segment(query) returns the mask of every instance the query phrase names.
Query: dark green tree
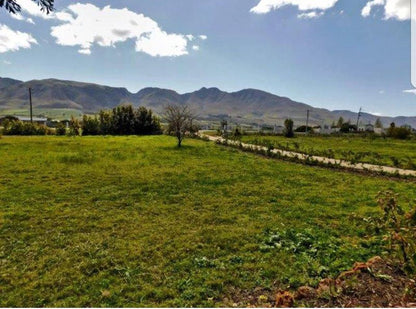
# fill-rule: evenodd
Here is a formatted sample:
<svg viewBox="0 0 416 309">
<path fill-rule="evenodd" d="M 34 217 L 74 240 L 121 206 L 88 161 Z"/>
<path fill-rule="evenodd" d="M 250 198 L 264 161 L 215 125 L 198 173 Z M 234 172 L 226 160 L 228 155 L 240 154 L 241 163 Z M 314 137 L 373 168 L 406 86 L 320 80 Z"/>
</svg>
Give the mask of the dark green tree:
<svg viewBox="0 0 416 309">
<path fill-rule="evenodd" d="M 100 130 L 101 134 L 105 135 L 109 135 L 113 134 L 114 130 L 112 115 L 112 113 L 111 111 L 107 111 L 101 110 L 99 114 Z"/>
<path fill-rule="evenodd" d="M 293 126 L 294 128 L 294 123 L 292 119 L 286 119 L 284 123 L 285 129 L 284 133 L 285 137 L 291 138 L 294 137 L 294 131 Z"/>
<path fill-rule="evenodd" d="M 113 118 L 114 134 L 119 135 L 129 135 L 134 134 L 134 130 L 135 114 L 132 106 L 130 105 L 126 105 L 128 106 L 119 106 L 113 109 Z"/>
<path fill-rule="evenodd" d="M 149 108 L 149 110 L 144 107 L 140 107 L 135 111 L 134 118 L 134 130 L 135 134 L 144 135 L 158 134 L 161 132 L 160 127 L 160 122 L 158 117 L 154 116 L 151 110 Z"/>
<path fill-rule="evenodd" d="M 98 118 L 96 117 L 90 117 L 86 115 L 83 116 L 82 125 L 82 134 L 85 135 L 97 135 L 101 134 L 100 129 L 100 123 Z"/>
<path fill-rule="evenodd" d="M 161 134 L 161 129 L 159 117 L 154 116 L 151 110 L 144 107 L 139 107 L 138 109 L 134 109 L 131 105 L 127 105 L 123 106 L 118 106 L 112 110 L 106 111 L 102 110 L 97 117 L 90 117 L 84 116 L 83 121 L 83 135 L 95 135 L 99 134 L 108 135 L 142 135 Z"/>
</svg>

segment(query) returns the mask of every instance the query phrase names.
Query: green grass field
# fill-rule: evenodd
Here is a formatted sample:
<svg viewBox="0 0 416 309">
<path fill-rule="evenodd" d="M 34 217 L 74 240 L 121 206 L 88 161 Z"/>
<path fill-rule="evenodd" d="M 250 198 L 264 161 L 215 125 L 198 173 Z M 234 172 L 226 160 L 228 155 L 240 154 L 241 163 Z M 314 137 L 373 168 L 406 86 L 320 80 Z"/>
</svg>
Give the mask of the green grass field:
<svg viewBox="0 0 416 309">
<path fill-rule="evenodd" d="M 416 139 L 406 140 L 397 140 L 389 138 L 376 137 L 338 136 L 297 136 L 296 138 L 290 139 L 280 136 L 262 136 L 250 135 L 242 137 L 242 142 L 265 145 L 272 144 L 276 148 L 281 148 L 313 155 L 333 157 L 337 159 L 342 159 L 350 161 L 397 167 L 416 170 Z"/>
<path fill-rule="evenodd" d="M 82 118 L 83 112 L 79 110 L 73 109 L 63 109 L 53 108 L 49 109 L 43 108 L 33 108 L 33 115 L 36 117 L 43 117 L 50 118 L 58 120 L 68 120 L 72 117 L 77 118 Z M 0 109 L 0 116 L 6 115 L 25 116 L 30 116 L 29 108 L 25 109 Z"/>
<path fill-rule="evenodd" d="M 321 278 L 335 275 L 352 266 L 355 261 L 362 261 L 381 252 L 379 237 L 374 236 L 367 222 L 368 217 L 377 216 L 379 211 L 374 198 L 380 190 L 392 190 L 400 194 L 400 202 L 405 206 L 416 198 L 415 182 L 361 175 L 273 160 L 198 140 L 185 140 L 183 149 L 175 148 L 175 139 L 167 136 L 137 137 L 86 137 L 78 138 L 49 136 L 45 137 L 1 137 L 0 143 L 0 306 L 112 307 L 157 306 L 215 306 L 228 305 L 259 288 L 273 291 L 278 288 L 295 288 L 305 284 L 317 284 Z"/>
</svg>

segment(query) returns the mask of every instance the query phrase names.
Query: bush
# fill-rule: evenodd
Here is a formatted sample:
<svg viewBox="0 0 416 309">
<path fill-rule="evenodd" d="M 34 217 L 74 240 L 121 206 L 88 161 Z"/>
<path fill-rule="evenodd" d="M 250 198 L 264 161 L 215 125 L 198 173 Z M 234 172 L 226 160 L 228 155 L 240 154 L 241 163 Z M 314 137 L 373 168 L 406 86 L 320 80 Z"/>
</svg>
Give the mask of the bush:
<svg viewBox="0 0 416 309">
<path fill-rule="evenodd" d="M 295 132 L 300 133 L 306 133 L 306 132 L 310 133 L 314 133 L 314 131 L 312 127 L 310 126 L 303 125 L 299 127 L 295 130 Z"/>
<path fill-rule="evenodd" d="M 411 134 L 411 130 L 405 127 L 390 127 L 387 134 L 388 136 L 396 139 L 400 139 L 404 140 L 409 138 Z"/>
<path fill-rule="evenodd" d="M 26 122 L 22 122 L 18 120 L 6 120 L 4 124 L 4 128 L 3 133 L 5 135 L 23 135 L 27 136 L 32 135 L 48 135 L 53 134 L 52 130 L 47 127 L 43 125 L 39 125 L 35 123 Z"/>
<path fill-rule="evenodd" d="M 72 117 L 69 123 L 69 130 L 68 135 L 73 136 L 78 136 L 82 135 L 81 126 L 78 120 L 73 117 Z"/>
<path fill-rule="evenodd" d="M 66 127 L 64 123 L 60 122 L 59 124 L 58 122 L 56 129 L 55 134 L 59 136 L 67 135 L 66 134 Z"/>
<path fill-rule="evenodd" d="M 238 141 L 240 141 L 242 137 L 243 133 L 241 129 L 237 127 L 233 130 L 232 135 L 232 139 Z"/>
<path fill-rule="evenodd" d="M 345 133 L 356 132 L 358 128 L 357 127 L 356 125 L 353 125 L 348 122 L 347 123 L 343 123 L 340 128 L 340 132 L 343 133 Z"/>
</svg>

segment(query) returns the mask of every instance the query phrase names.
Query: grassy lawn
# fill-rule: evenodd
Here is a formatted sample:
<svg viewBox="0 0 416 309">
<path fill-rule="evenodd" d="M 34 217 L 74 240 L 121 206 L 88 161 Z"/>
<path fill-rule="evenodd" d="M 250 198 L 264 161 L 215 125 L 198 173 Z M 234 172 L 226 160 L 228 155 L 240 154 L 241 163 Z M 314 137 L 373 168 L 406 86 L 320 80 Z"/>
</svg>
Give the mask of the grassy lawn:
<svg viewBox="0 0 416 309">
<path fill-rule="evenodd" d="M 280 136 L 259 136 L 249 135 L 242 138 L 242 142 L 265 145 L 273 144 L 275 148 L 283 148 L 289 150 L 307 153 L 312 155 L 325 156 L 352 161 L 381 165 L 398 167 L 416 170 L 416 139 L 408 140 L 399 140 L 388 138 L 377 137 L 373 138 L 367 137 L 345 136 L 340 137 L 332 136 L 297 136 L 296 138 L 290 139 Z"/>
<path fill-rule="evenodd" d="M 255 289 L 295 288 L 305 284 L 315 284 L 323 277 L 332 276 L 352 266 L 355 261 L 362 261 L 381 252 L 378 239 L 368 227 L 366 218 L 379 214 L 375 199 L 377 191 L 390 189 L 400 194 L 400 201 L 405 205 L 416 198 L 416 183 L 353 174 L 269 159 L 197 140 L 186 140 L 183 149 L 175 149 L 175 139 L 165 136 L 139 137 L 87 137 L 77 138 L 48 136 L 44 137 L 1 137 L 0 143 L 0 306 L 95 306 L 218 306 L 227 304 L 226 300 L 243 291 L 251 292 Z"/>
</svg>

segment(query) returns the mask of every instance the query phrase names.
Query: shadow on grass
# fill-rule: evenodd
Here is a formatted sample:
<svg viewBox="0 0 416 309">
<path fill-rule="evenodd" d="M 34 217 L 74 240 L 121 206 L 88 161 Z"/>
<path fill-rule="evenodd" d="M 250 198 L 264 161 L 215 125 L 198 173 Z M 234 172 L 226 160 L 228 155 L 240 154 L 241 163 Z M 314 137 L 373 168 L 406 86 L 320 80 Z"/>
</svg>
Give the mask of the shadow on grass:
<svg viewBox="0 0 416 309">
<path fill-rule="evenodd" d="M 164 146 L 160 147 L 160 149 L 167 150 L 181 151 L 194 150 L 199 148 L 191 145 L 183 145 L 180 147 L 176 146 L 178 145 L 173 145 Z"/>
</svg>

